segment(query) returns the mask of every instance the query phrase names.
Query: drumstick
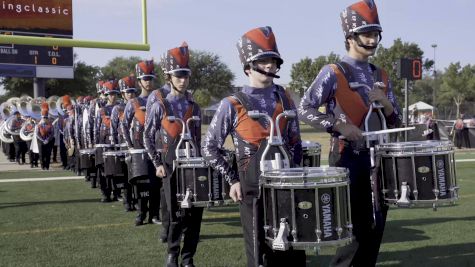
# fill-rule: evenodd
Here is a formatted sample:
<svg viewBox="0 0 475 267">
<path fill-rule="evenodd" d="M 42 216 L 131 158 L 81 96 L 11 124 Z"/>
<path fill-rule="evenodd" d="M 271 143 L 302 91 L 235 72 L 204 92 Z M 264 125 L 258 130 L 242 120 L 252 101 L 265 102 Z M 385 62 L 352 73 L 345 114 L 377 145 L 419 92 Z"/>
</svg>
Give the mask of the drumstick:
<svg viewBox="0 0 475 267">
<path fill-rule="evenodd" d="M 398 132 L 413 130 L 416 128 L 414 126 L 412 127 L 397 128 L 389 129 L 374 131 L 362 132 L 362 136 L 380 135 L 382 134 Z M 341 139 L 345 139 L 345 136 L 341 135 L 337 138 Z"/>
</svg>

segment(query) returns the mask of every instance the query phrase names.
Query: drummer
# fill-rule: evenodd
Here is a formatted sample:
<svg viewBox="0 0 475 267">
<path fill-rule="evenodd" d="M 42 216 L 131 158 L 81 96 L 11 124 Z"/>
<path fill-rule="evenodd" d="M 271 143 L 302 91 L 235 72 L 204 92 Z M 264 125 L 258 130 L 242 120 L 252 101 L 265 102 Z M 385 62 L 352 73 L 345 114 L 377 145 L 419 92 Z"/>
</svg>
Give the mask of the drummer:
<svg viewBox="0 0 475 267">
<path fill-rule="evenodd" d="M 176 177 L 173 173 L 173 162 L 176 158 L 175 150 L 180 138 L 183 125 L 179 121 L 170 122 L 167 117 L 172 116 L 181 119 L 185 122 L 193 116 L 201 117 L 200 108 L 192 98 L 191 92 L 187 91 L 191 74 L 189 63 L 189 52 L 187 43 L 183 43 L 180 47 L 170 49 L 162 59 L 161 64 L 166 80 L 169 84 L 171 91 L 166 97 L 155 102 L 151 107 L 145 126 L 145 144 L 156 169 L 156 176 L 163 178 L 169 217 L 169 227 L 167 240 L 168 246 L 168 255 L 166 261 L 166 267 L 178 266 L 178 258 L 180 254 L 180 244 L 182 232 L 184 236 L 184 243 L 181 249 L 181 266 L 194 267 L 193 259 L 198 243 L 203 211 L 203 207 L 194 207 L 187 209 L 179 210 L 176 195 Z M 189 125 L 193 142 L 199 146 L 201 139 L 201 122 L 194 122 Z M 155 137 L 158 132 L 160 137 L 157 143 Z M 160 147 L 164 150 L 160 152 L 155 147 Z"/>
<path fill-rule="evenodd" d="M 95 130 L 94 134 L 95 144 L 111 144 L 111 133 L 110 129 L 111 125 L 111 121 L 110 117 L 112 112 L 113 107 L 117 104 L 117 98 L 120 93 L 118 86 L 117 80 L 110 80 L 104 83 L 104 95 L 108 98 L 106 105 L 102 107 L 97 111 L 97 115 L 95 119 Z M 112 189 L 111 186 L 112 182 L 108 179 L 113 179 L 110 177 L 106 177 L 104 174 L 104 167 L 108 167 L 101 164 L 98 167 L 100 187 L 102 195 L 102 202 L 118 201 L 119 196 L 116 192 L 111 200 L 111 193 Z M 97 158 L 96 160 L 96 167 L 97 165 Z"/>
<path fill-rule="evenodd" d="M 119 127 L 122 122 L 124 118 L 124 110 L 126 105 L 129 100 L 134 98 L 137 91 L 136 86 L 136 79 L 134 75 L 129 75 L 119 80 L 119 86 L 124 102 L 119 103 L 112 109 L 111 122 L 111 136 L 112 144 L 121 146 L 126 143 L 125 137 L 121 127 Z M 131 186 L 128 180 L 127 172 L 125 172 L 125 180 L 123 189 L 124 197 L 124 207 L 127 212 L 135 210 L 133 196 L 133 191 Z M 123 148 L 126 149 L 127 147 Z"/>
<path fill-rule="evenodd" d="M 283 61 L 278 51 L 274 35 L 271 28 L 267 26 L 251 30 L 242 36 L 237 45 L 244 72 L 249 78 L 249 85 L 244 87 L 241 92 L 222 100 L 214 117 L 209 127 L 203 143 L 203 155 L 205 159 L 214 169 L 219 170 L 225 179 L 231 184 L 230 195 L 233 200 L 240 202 L 241 223 L 243 227 L 248 267 L 261 265 L 270 266 L 305 266 L 306 260 L 305 251 L 297 251 L 291 250 L 283 252 L 274 251 L 265 243 L 263 224 L 263 203 L 259 196 L 258 180 L 260 175 L 259 165 L 269 134 L 270 125 L 260 120 L 256 121 L 248 117 L 247 111 L 257 110 L 270 116 L 280 113 L 284 110 L 296 110 L 293 102 L 284 88 L 273 83 L 274 78 L 279 78 L 277 73 Z M 291 156 L 291 165 L 299 165 L 301 160 L 301 142 L 298 121 L 295 119 L 288 122 L 282 133 L 284 146 Z M 220 153 L 226 138 L 229 134 L 233 137 L 239 169 L 234 171 Z"/>
<path fill-rule="evenodd" d="M 313 127 L 319 129 L 323 128 L 332 135 L 329 161 L 330 166 L 345 167 L 349 169 L 350 173 L 351 211 L 354 234 L 357 240 L 348 247 L 338 249 L 336 255 L 333 259 L 331 264 L 341 266 L 375 266 L 386 220 L 387 207 L 379 203 L 376 204 L 373 211 L 370 177 L 371 173 L 370 154 L 362 135 L 364 127 L 364 119 L 368 111 L 370 103 L 378 102 L 383 106 L 382 110 L 388 128 L 393 128 L 400 124 L 400 112 L 387 75 L 385 71 L 368 62 L 369 57 L 373 56 L 380 41 L 382 29 L 378 17 L 376 5 L 372 0 L 364 0 L 356 3 L 346 8 L 341 14 L 341 18 L 347 53 L 339 63 L 324 66 L 304 95 L 299 106 L 299 118 Z M 377 113 L 372 111 L 369 127 L 375 130 L 382 129 L 382 118 L 378 118 Z M 361 86 L 353 88 L 349 84 L 359 83 L 372 87 L 376 81 L 385 83 L 383 88 L 376 88 L 370 91 Z M 323 105 L 327 108 L 325 113 L 319 112 L 318 108 Z M 347 140 L 339 140 L 338 135 L 344 135 Z"/>
<path fill-rule="evenodd" d="M 155 169 L 152 163 L 146 154 L 144 143 L 144 135 L 145 109 L 148 97 L 154 89 L 154 81 L 156 78 L 153 59 L 137 63 L 135 69 L 138 87 L 141 91 L 139 96 L 129 100 L 125 107 L 124 114 L 124 118 L 121 125 L 129 151 L 132 150 L 143 150 L 141 161 L 136 163 L 131 162 L 130 166 L 138 166 L 147 168 L 147 175 L 142 175 L 138 177 L 130 177 L 129 179 L 134 185 L 137 201 L 138 214 L 135 220 L 135 226 L 143 225 L 148 213 L 148 223 L 152 224 L 161 224 L 159 213 L 160 205 L 160 196 L 161 180 L 155 174 Z M 135 170 L 131 168 L 131 176 Z M 132 181 L 130 178 L 134 178 Z"/>
</svg>

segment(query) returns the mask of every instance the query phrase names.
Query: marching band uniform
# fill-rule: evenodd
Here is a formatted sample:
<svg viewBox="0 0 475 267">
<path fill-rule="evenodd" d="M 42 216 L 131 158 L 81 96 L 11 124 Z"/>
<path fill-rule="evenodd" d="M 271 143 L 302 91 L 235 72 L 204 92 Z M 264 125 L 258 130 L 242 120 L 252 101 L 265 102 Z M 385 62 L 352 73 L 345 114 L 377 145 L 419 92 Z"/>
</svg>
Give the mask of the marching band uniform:
<svg viewBox="0 0 475 267">
<path fill-rule="evenodd" d="M 153 61 L 143 61 L 136 64 L 136 71 L 138 82 L 142 90 L 141 95 L 128 101 L 125 108 L 124 115 L 124 119 L 121 125 L 129 150 L 138 149 L 145 149 L 143 136 L 145 119 L 145 110 L 148 97 L 153 88 L 152 82 L 155 77 Z M 138 213 L 135 223 L 137 226 L 142 225 L 148 212 L 149 214 L 148 223 L 162 224 L 159 218 L 160 200 L 160 194 L 161 180 L 155 176 L 155 168 L 145 152 L 144 157 L 147 168 L 148 175 L 137 177 L 130 177 L 129 180 L 134 186 L 136 192 Z M 129 167 L 133 176 L 134 160 L 132 157 Z M 143 166 L 141 162 L 138 166 Z"/>
<path fill-rule="evenodd" d="M 240 200 L 241 223 L 243 227 L 248 267 L 267 266 L 305 266 L 305 251 L 292 250 L 286 251 L 273 251 L 265 242 L 263 223 L 263 202 L 259 195 L 260 160 L 263 152 L 266 147 L 269 134 L 270 126 L 266 120 L 253 120 L 246 113 L 250 110 L 257 110 L 274 118 L 285 110 L 296 110 L 293 101 L 283 88 L 273 83 L 273 78 L 279 77 L 275 74 L 283 62 L 277 49 L 274 35 L 270 27 L 264 27 L 251 30 L 242 36 L 238 43 L 238 50 L 244 71 L 249 77 L 251 85 L 256 83 L 256 87 L 246 86 L 240 92 L 221 101 L 209 127 L 203 143 L 203 157 L 214 169 L 220 171 L 223 176 L 231 185 L 230 195 L 235 201 Z M 284 149 L 288 151 L 291 166 L 299 165 L 301 158 L 301 141 L 298 120 L 280 120 Z M 226 161 L 222 154 L 223 146 L 226 138 L 229 134 L 233 137 L 238 166 L 237 171 Z"/>
<path fill-rule="evenodd" d="M 388 128 L 396 127 L 400 122 L 400 112 L 388 78 L 385 72 L 368 62 L 368 57 L 373 55 L 380 40 L 382 30 L 378 17 L 376 5 L 372 0 L 363 0 L 348 7 L 340 14 L 348 53 L 338 64 L 325 65 L 303 96 L 299 108 L 299 117 L 308 124 L 315 128 L 325 128 L 331 135 L 330 166 L 344 167 L 349 169 L 351 204 L 351 215 L 355 240 L 348 246 L 338 249 L 336 254 L 331 263 L 332 266 L 375 266 L 384 229 L 388 207 L 378 200 L 378 192 L 373 191 L 375 196 L 373 205 L 372 190 L 370 180 L 370 176 L 377 180 L 378 171 L 372 171 L 370 161 L 370 153 L 361 134 L 364 129 L 364 120 L 372 102 L 378 101 L 383 107 L 383 113 Z M 377 130 L 382 129 L 382 119 L 373 111 L 369 121 L 369 130 Z M 372 87 L 375 82 L 384 82 L 384 88 L 377 88 L 369 90 L 363 86 L 352 88 L 354 82 Z M 322 113 L 317 110 L 322 105 L 326 105 L 326 112 Z M 347 140 L 339 140 L 338 135 L 344 135 Z"/>
<path fill-rule="evenodd" d="M 75 150 L 74 154 L 70 156 L 68 154 L 67 162 L 69 163 L 67 168 L 73 171 L 77 168 L 79 168 L 79 165 L 76 165 L 76 158 L 77 154 L 76 143 L 75 115 L 75 107 L 71 104 L 67 105 L 63 105 L 68 113 L 67 118 L 66 116 L 64 120 L 63 141 L 66 149 L 69 151 L 70 148 Z"/>
<path fill-rule="evenodd" d="M 17 163 L 20 164 L 24 164 L 25 162 L 25 155 L 27 151 L 27 147 L 25 141 L 21 139 L 19 135 L 12 135 L 14 141 L 15 151 L 15 158 Z M 16 116 L 11 122 L 10 128 L 12 132 L 19 132 L 22 126 L 25 121 L 21 116 L 19 111 L 15 111 L 12 116 Z"/>
<path fill-rule="evenodd" d="M 94 147 L 95 143 L 95 133 L 96 131 L 95 126 L 96 110 L 105 105 L 105 101 L 103 100 L 104 86 L 103 87 L 104 81 L 98 81 L 96 85 L 97 92 L 99 95 L 99 97 L 88 102 L 89 103 L 88 110 L 88 123 L 84 126 L 86 126 L 86 133 L 85 146 L 89 148 Z M 94 166 L 87 171 L 87 176 L 91 176 L 91 188 L 96 188 L 97 184 L 98 171 L 96 167 Z M 96 173 L 93 176 L 92 173 Z"/>
<path fill-rule="evenodd" d="M 126 144 L 125 134 L 120 126 L 124 119 L 124 112 L 126 104 L 129 99 L 127 94 L 132 93 L 131 98 L 134 98 L 137 91 L 135 87 L 136 80 L 134 76 L 128 76 L 119 80 L 119 87 L 123 97 L 125 101 L 118 104 L 112 109 L 111 122 L 111 128 L 112 144 L 119 145 Z M 125 179 L 123 190 L 124 196 L 124 206 L 126 211 L 132 211 L 136 209 L 134 207 L 133 190 L 131 185 L 128 181 L 128 176 L 129 170 L 128 169 L 124 171 Z"/>
<path fill-rule="evenodd" d="M 111 144 L 112 137 L 111 136 L 111 115 L 113 107 L 116 105 L 115 96 L 119 95 L 118 84 L 116 81 L 113 80 L 106 82 L 104 84 L 105 89 L 104 93 L 109 99 L 106 105 L 102 107 L 97 110 L 97 114 L 95 118 L 95 130 L 94 132 L 95 144 Z M 110 202 L 111 200 L 110 195 L 112 191 L 112 178 L 104 175 L 104 165 L 104 160 L 96 158 L 96 167 L 98 168 L 100 187 L 102 194 L 102 202 Z M 115 192 L 113 200 L 117 200 L 119 196 Z"/>
<path fill-rule="evenodd" d="M 164 226 L 164 233 L 168 232 L 167 240 L 168 244 L 168 255 L 166 263 L 167 267 L 178 266 L 178 257 L 180 253 L 180 244 L 182 233 L 184 236 L 184 243 L 181 250 L 182 266 L 193 266 L 193 259 L 198 243 L 203 211 L 203 207 L 196 207 L 180 210 L 178 207 L 176 186 L 178 178 L 173 174 L 173 162 L 176 158 L 175 152 L 183 126 L 179 121 L 170 122 L 167 116 L 174 116 L 185 121 L 192 117 L 201 115 L 199 106 L 194 102 L 190 93 L 186 91 L 191 71 L 188 65 L 189 58 L 188 47 L 185 43 L 180 47 L 169 50 L 161 62 L 162 68 L 167 76 L 172 91 L 164 98 L 159 98 L 150 108 L 145 125 L 144 141 L 149 155 L 157 171 L 163 167 L 166 176 L 162 177 L 164 190 L 166 197 L 166 205 L 168 209 L 168 229 Z M 192 138 L 198 148 L 201 140 L 201 123 L 193 121 L 190 128 Z M 179 90 L 174 83 L 174 79 L 183 82 Z"/>
<path fill-rule="evenodd" d="M 39 146 L 39 152 L 41 160 L 41 166 L 43 170 L 49 170 L 51 155 L 52 148 L 54 144 L 54 127 L 52 123 L 48 117 L 49 108 L 47 103 L 43 102 L 42 104 L 41 111 L 42 118 L 39 123 L 36 130 L 36 135 L 38 140 Z"/>
<path fill-rule="evenodd" d="M 33 149 L 31 149 L 31 141 L 27 141 L 27 149 L 29 154 L 30 162 L 30 166 L 31 168 L 36 167 L 38 167 L 38 157 L 39 157 L 38 153 L 33 152 Z M 25 134 L 27 134 L 27 135 L 34 132 L 36 124 L 35 120 L 31 117 L 28 117 L 25 123 Z"/>
</svg>

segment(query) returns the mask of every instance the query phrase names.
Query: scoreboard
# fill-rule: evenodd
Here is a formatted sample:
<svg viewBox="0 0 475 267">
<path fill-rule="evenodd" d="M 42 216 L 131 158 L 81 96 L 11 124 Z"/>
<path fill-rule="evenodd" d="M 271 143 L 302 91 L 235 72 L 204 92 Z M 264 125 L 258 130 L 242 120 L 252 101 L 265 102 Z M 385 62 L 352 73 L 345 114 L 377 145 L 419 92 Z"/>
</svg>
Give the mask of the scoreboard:
<svg viewBox="0 0 475 267">
<path fill-rule="evenodd" d="M 72 0 L 9 0 L 0 2 L 0 34 L 7 35 L 14 35 L 49 38 L 73 38 Z M 44 46 L 9 44 L 0 44 L 0 76 L 15 77 L 67 78 L 73 78 L 73 70 L 74 56 L 72 47 Z"/>
<path fill-rule="evenodd" d="M 73 49 L 70 47 L 62 47 L 54 46 L 50 47 L 44 46 L 18 45 L 8 44 L 0 44 L 0 62 L 6 64 L 36 65 L 57 66 L 73 66 Z M 0 32 L 0 34 L 9 34 L 7 35 L 18 34 L 13 32 Z M 37 36 L 39 35 L 27 34 L 19 34 L 17 35 L 30 36 Z M 41 36 L 45 38 L 50 36 Z"/>
</svg>

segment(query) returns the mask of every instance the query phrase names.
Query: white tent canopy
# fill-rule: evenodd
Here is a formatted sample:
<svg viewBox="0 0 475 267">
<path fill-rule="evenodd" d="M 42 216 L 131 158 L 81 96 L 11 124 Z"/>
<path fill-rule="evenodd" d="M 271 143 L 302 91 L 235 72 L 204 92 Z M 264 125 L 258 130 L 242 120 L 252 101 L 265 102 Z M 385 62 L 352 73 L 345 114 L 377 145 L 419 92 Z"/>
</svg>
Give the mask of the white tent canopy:
<svg viewBox="0 0 475 267">
<path fill-rule="evenodd" d="M 425 110 L 432 110 L 433 112 L 434 107 L 424 102 L 420 101 L 409 106 L 409 110 L 411 111 L 415 109 L 415 107 L 418 111 Z"/>
</svg>

